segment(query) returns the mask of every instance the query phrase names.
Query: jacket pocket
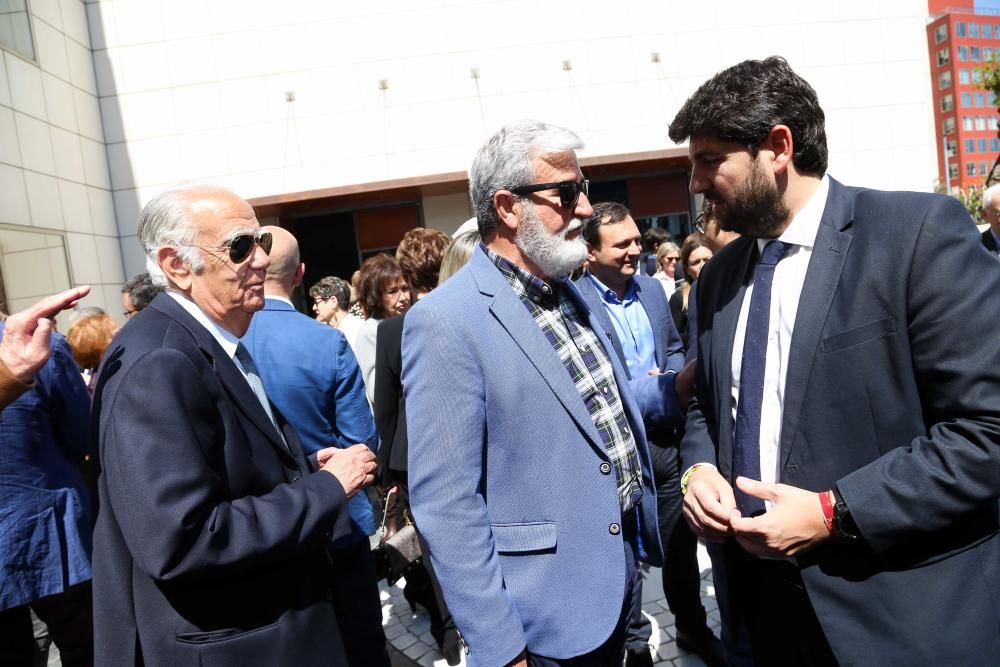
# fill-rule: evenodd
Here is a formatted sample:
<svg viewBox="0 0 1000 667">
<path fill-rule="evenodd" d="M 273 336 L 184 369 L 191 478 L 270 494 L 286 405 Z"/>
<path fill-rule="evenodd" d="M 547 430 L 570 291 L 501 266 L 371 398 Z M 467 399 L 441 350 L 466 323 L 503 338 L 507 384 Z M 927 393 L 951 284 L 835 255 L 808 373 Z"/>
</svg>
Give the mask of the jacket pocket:
<svg viewBox="0 0 1000 667">
<path fill-rule="evenodd" d="M 554 550 L 557 544 L 558 526 L 553 522 L 530 522 L 524 523 L 492 524 L 491 527 L 496 548 L 499 553 L 527 553 Z"/>
<path fill-rule="evenodd" d="M 261 627 L 246 630 L 242 629 L 226 629 L 204 632 L 180 633 L 176 635 L 176 640 L 181 644 L 200 645 L 213 644 L 246 638 L 258 634 L 268 634 L 268 632 L 278 626 L 278 621 Z"/>
<path fill-rule="evenodd" d="M 871 322 L 825 338 L 820 343 L 821 350 L 825 353 L 833 352 L 842 349 L 894 334 L 897 330 L 895 317 L 888 317 L 883 319 Z"/>
</svg>

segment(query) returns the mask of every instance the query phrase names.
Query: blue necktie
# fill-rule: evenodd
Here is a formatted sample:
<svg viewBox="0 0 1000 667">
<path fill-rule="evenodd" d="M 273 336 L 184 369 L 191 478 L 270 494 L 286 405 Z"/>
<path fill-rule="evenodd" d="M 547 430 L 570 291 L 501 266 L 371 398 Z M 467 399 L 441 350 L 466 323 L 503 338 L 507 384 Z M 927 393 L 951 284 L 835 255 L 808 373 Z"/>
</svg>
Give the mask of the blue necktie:
<svg viewBox="0 0 1000 667">
<path fill-rule="evenodd" d="M 732 477 L 734 481 L 739 476 L 760 480 L 760 435 L 763 389 L 768 338 L 772 281 L 775 268 L 789 245 L 779 241 L 771 241 L 763 250 L 756 272 L 747 321 L 740 376 L 740 384 L 734 436 Z M 765 510 L 764 502 L 735 489 L 735 494 L 738 507 L 743 516 L 751 516 L 761 513 Z"/>
<path fill-rule="evenodd" d="M 275 418 L 268 399 L 265 392 L 258 370 L 250 354 L 242 342 L 238 342 L 235 357 L 241 366 L 247 377 L 250 386 L 274 427 L 280 438 L 287 448 L 287 444 Z"/>
</svg>

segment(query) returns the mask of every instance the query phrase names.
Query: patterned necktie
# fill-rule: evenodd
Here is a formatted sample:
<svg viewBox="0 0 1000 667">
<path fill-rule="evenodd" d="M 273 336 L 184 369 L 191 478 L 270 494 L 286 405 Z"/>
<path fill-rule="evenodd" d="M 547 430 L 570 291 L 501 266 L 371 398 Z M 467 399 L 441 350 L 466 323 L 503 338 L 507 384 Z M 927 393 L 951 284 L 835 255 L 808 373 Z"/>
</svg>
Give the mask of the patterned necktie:
<svg viewBox="0 0 1000 667">
<path fill-rule="evenodd" d="M 283 443 L 287 445 L 272 411 L 256 366 L 251 356 L 241 341 L 237 346 L 235 356 L 246 374 L 250 386 L 274 427 Z"/>
<path fill-rule="evenodd" d="M 734 481 L 738 475 L 760 481 L 760 435 L 763 389 L 768 338 L 772 282 L 775 268 L 790 244 L 773 240 L 764 247 L 756 272 L 748 315 L 742 358 L 739 393 L 734 435 L 732 477 Z M 744 517 L 762 513 L 766 509 L 763 501 L 734 489 L 738 507 Z"/>
</svg>

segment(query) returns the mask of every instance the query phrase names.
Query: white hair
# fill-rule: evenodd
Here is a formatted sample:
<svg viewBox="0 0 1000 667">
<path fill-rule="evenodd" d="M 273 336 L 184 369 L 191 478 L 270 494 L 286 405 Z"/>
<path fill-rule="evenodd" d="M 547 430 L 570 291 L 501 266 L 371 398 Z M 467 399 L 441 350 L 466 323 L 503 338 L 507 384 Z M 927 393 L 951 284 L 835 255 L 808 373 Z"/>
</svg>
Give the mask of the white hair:
<svg viewBox="0 0 1000 667">
<path fill-rule="evenodd" d="M 156 255 L 160 248 L 166 246 L 175 247 L 178 256 L 196 272 L 203 270 L 204 263 L 195 246 L 198 230 L 191 214 L 192 203 L 202 198 L 214 198 L 222 194 L 232 194 L 227 190 L 215 185 L 200 183 L 189 183 L 172 188 L 153 197 L 142 209 L 138 223 L 138 238 L 146 256 L 146 268 L 153 283 L 162 287 L 170 286 L 168 279 L 159 266 Z"/>
<path fill-rule="evenodd" d="M 982 192 L 982 207 L 985 208 L 989 206 L 994 202 L 994 198 L 1000 191 L 1000 184 L 994 184 Z M 1000 200 L 996 203 L 1000 204 Z"/>
<path fill-rule="evenodd" d="M 570 153 L 583 147 L 583 141 L 573 132 L 564 128 L 532 120 L 521 120 L 506 125 L 499 129 L 478 151 L 469 172 L 470 197 L 477 215 L 480 234 L 485 239 L 500 222 L 493 201 L 493 196 L 497 191 L 532 184 L 535 177 L 533 162 L 536 157 Z"/>
</svg>

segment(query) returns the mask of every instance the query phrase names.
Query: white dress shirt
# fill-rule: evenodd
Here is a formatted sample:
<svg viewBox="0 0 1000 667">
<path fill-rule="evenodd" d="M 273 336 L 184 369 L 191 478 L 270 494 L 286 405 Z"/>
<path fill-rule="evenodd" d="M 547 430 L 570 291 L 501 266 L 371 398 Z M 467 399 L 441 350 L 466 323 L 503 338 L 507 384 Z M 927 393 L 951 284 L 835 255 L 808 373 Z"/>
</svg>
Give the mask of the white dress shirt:
<svg viewBox="0 0 1000 667">
<path fill-rule="evenodd" d="M 206 329 L 215 339 L 233 362 L 250 385 L 250 380 L 242 366 L 235 358 L 237 347 L 239 343 L 239 338 L 213 321 L 202 311 L 200 307 L 181 293 L 171 290 L 167 290 L 167 294 L 172 298 Z"/>
<path fill-rule="evenodd" d="M 775 268 L 772 286 L 759 441 L 761 481 L 767 483 L 780 482 L 779 466 L 781 430 L 786 379 L 794 325 L 803 284 L 829 191 L 829 177 L 823 176 L 819 186 L 807 203 L 795 216 L 778 240 L 791 244 Z M 735 333 L 731 364 L 733 405 L 732 416 L 735 423 L 739 391 L 742 356 L 753 286 L 752 277 L 742 303 Z M 773 239 L 757 239 L 760 252 Z"/>
</svg>

